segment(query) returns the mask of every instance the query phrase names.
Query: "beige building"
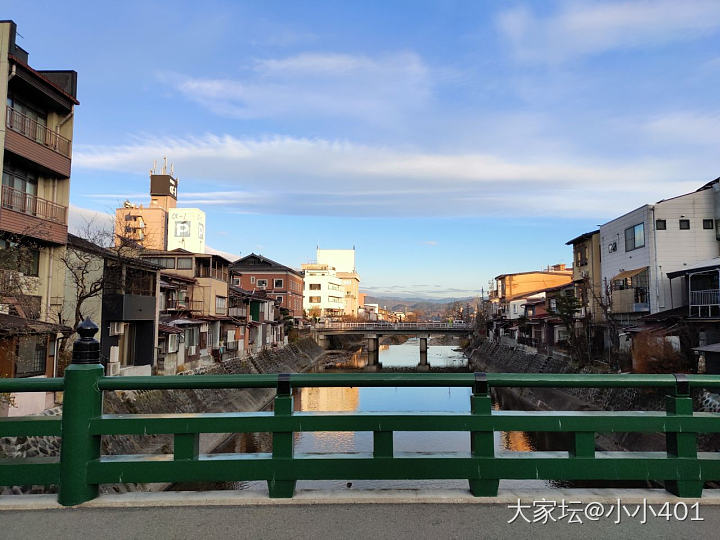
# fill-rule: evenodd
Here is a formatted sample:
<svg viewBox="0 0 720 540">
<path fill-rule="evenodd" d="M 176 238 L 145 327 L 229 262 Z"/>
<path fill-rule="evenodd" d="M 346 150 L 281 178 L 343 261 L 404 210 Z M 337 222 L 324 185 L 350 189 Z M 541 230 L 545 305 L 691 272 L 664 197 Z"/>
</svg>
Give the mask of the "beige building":
<svg viewBox="0 0 720 540">
<path fill-rule="evenodd" d="M 318 248 L 316 252 L 316 259 L 318 264 L 324 264 L 335 269 L 336 275 L 342 282 L 343 298 L 343 307 L 344 315 L 348 315 L 357 316 L 361 305 L 359 289 L 360 279 L 355 266 L 355 249 L 320 249 Z"/>
<path fill-rule="evenodd" d="M 74 109 L 79 103 L 76 98 L 77 72 L 70 70 L 41 70 L 30 66 L 28 52 L 16 43 L 17 27 L 13 20 L 0 21 L 0 103 L 6 104 L 2 108 L 2 128 L 0 132 L 0 167 L 2 171 L 2 185 L 0 191 L 0 376 L 13 377 L 54 376 L 57 366 L 57 352 L 61 338 L 70 333 L 70 328 L 57 324 L 64 288 L 64 267 L 61 260 L 66 250 Z M 16 393 L 15 406 L 0 413 L 11 415 L 33 414 L 54 403 L 53 393 Z"/>
<path fill-rule="evenodd" d="M 601 258 L 600 230 L 585 233 L 565 243 L 573 246 L 573 281 L 575 285 L 575 296 L 589 309 L 592 321 L 599 321 L 603 319 L 602 311 L 597 301 L 603 297 Z"/>
<path fill-rule="evenodd" d="M 150 250 L 167 250 L 182 249 L 195 253 L 205 253 L 205 212 L 196 208 L 177 208 L 178 186 L 178 179 L 173 176 L 172 167 L 169 175 L 166 162 L 158 175 L 152 170 L 150 176 L 150 205 L 146 206 L 126 201 L 122 208 L 116 209 L 115 230 L 115 242 L 117 246 L 129 242 Z"/>
<path fill-rule="evenodd" d="M 4 129 L 0 131 L 0 165 L 2 169 L 2 190 L 0 194 L 0 249 L 22 251 L 24 261 L 19 265 L 8 264 L 10 270 L 21 269 L 24 298 L 20 301 L 15 294 L 3 294 L 4 300 L 0 301 L 0 311 L 11 312 L 24 311 L 23 316 L 57 323 L 54 315 L 63 295 L 63 269 L 58 261 L 64 251 L 67 235 L 74 106 L 79 103 L 76 98 L 77 72 L 69 70 L 38 70 L 29 66 L 29 53 L 16 44 L 17 28 L 13 21 L 0 21 L 0 102 L 7 104 L 2 108 Z"/>
<path fill-rule="evenodd" d="M 146 249 L 159 250 L 167 250 L 168 240 L 168 212 L 177 207 L 177 192 L 178 180 L 171 175 L 166 173 L 166 167 L 163 166 L 162 174 L 150 174 L 150 189 L 151 201 L 148 207 L 131 203 L 127 200 L 122 208 L 116 209 L 115 230 L 115 242 L 118 246 L 128 241 L 136 244 Z"/>
</svg>

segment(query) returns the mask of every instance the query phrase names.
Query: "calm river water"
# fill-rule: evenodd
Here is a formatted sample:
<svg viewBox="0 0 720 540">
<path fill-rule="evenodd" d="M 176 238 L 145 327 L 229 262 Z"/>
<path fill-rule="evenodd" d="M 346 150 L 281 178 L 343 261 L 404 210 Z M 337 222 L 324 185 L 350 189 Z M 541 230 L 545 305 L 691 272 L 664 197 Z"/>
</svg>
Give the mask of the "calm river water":
<svg viewBox="0 0 720 540">
<path fill-rule="evenodd" d="M 460 412 L 469 410 L 470 388 L 364 388 L 303 388 L 296 391 L 294 405 L 296 411 L 393 412 Z M 372 452 L 372 432 L 305 432 L 296 434 L 295 453 L 339 453 Z M 394 450 L 401 452 L 470 452 L 470 441 L 468 432 L 395 432 L 394 437 Z M 351 478 L 335 481 L 298 481 L 297 489 L 325 489 L 329 488 L 364 489 L 418 488 L 422 487 L 467 488 L 467 480 L 397 481 L 356 481 Z M 419 344 L 417 339 L 412 339 L 400 345 L 381 346 L 379 360 L 385 368 L 415 367 L 419 360 Z M 269 434 L 238 434 L 219 451 L 226 452 L 267 452 L 271 450 Z M 432 346 L 428 347 L 428 363 L 435 367 L 461 368 L 467 366 L 467 359 L 452 346 Z M 496 433 L 496 451 L 530 451 L 536 449 L 530 434 L 518 432 Z M 262 491 L 267 489 L 265 482 L 234 482 L 223 485 L 203 486 L 204 489 L 249 489 Z M 501 481 L 501 488 L 541 486 L 546 484 L 542 481 L 524 481 Z M 363 363 L 362 357 L 355 357 L 354 364 Z M 191 486 L 176 486 L 176 489 L 187 489 Z M 338 371 L 334 368 L 323 371 Z"/>
</svg>

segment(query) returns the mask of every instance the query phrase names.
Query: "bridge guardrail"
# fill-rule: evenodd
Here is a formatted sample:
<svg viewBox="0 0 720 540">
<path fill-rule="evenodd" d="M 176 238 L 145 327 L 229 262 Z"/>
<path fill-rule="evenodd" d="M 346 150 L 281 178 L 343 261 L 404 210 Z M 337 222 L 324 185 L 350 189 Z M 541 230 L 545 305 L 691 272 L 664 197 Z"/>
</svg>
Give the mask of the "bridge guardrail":
<svg viewBox="0 0 720 540">
<path fill-rule="evenodd" d="M 65 390 L 63 418 L 27 417 L 0 419 L 0 436 L 62 435 L 61 457 L 0 460 L 0 485 L 59 484 L 59 503 L 74 506 L 97 496 L 100 483 L 129 483 L 267 480 L 270 497 L 293 497 L 296 480 L 369 479 L 466 479 L 474 496 L 495 496 L 501 479 L 594 480 L 650 480 L 663 482 L 667 490 L 681 497 L 701 497 L 704 481 L 720 480 L 720 452 L 697 452 L 697 433 L 720 433 L 720 413 L 693 413 L 690 390 L 696 388 L 720 388 L 719 375 L 619 375 L 452 373 L 385 374 L 379 373 L 106 377 L 98 360 L 92 326 L 78 329 L 83 339 L 76 341 L 73 364 L 66 369 L 64 379 L 0 379 L 0 392 Z M 472 388 L 468 412 L 461 413 L 299 413 L 292 410 L 292 388 L 317 386 L 447 386 Z M 147 414 L 113 415 L 102 413 L 103 392 L 112 390 L 181 389 L 185 388 L 277 388 L 273 412 L 182 414 Z M 491 387 L 650 387 L 668 390 L 665 411 L 494 411 L 490 395 Z M 307 431 L 373 431 L 373 453 L 365 455 L 329 454 L 295 455 L 293 445 L 293 433 Z M 393 450 L 393 433 L 397 431 L 467 431 L 470 435 L 470 452 L 449 454 L 403 453 Z M 200 433 L 241 433 L 245 432 L 272 432 L 272 453 L 202 455 L 199 451 Z M 494 431 L 545 431 L 571 434 L 571 442 L 565 451 L 495 453 Z M 100 436 L 125 434 L 169 434 L 175 437 L 172 455 L 101 455 Z M 595 434 L 608 432 L 657 432 L 666 434 L 666 452 L 599 452 L 595 446 Z"/>
<path fill-rule="evenodd" d="M 319 330 L 413 330 L 417 331 L 434 330 L 472 330 L 472 325 L 465 323 L 418 322 L 392 323 L 390 322 L 380 321 L 378 322 L 364 322 L 360 323 L 352 322 L 327 322 L 318 324 L 315 328 Z"/>
</svg>

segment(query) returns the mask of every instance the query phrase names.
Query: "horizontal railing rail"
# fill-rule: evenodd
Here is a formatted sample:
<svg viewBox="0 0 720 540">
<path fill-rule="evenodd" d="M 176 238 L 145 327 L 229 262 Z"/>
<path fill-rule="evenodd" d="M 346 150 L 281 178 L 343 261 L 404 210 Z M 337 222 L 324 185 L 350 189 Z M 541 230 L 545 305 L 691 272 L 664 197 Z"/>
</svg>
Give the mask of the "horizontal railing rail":
<svg viewBox="0 0 720 540">
<path fill-rule="evenodd" d="M 316 328 L 320 330 L 324 329 L 361 330 L 390 329 L 422 330 L 431 329 L 471 329 L 471 325 L 467 323 L 422 322 L 403 322 L 395 323 L 384 321 L 376 322 L 327 322 L 318 324 Z"/>
<path fill-rule="evenodd" d="M 559 374 L 433 373 L 313 373 L 258 375 L 216 375 L 136 377 L 107 377 L 97 359 L 97 342 L 87 337 L 88 328 L 79 328 L 82 338 L 74 343 L 73 362 L 65 371 L 64 379 L 0 379 L 0 392 L 64 391 L 63 417 L 0 418 L 0 436 L 61 435 L 61 458 L 0 459 L 0 485 L 58 484 L 58 501 L 65 506 L 79 504 L 97 496 L 99 484 L 131 482 L 146 483 L 162 482 L 267 481 L 270 497 L 292 497 L 298 480 L 361 480 L 466 479 L 474 496 L 496 496 L 500 479 L 662 481 L 668 491 L 682 497 L 701 497 L 704 481 L 720 481 L 720 452 L 698 452 L 698 433 L 720 433 L 720 413 L 694 412 L 690 391 L 698 388 L 720 389 L 720 375 Z M 468 410 L 461 412 L 294 412 L 293 389 L 307 387 L 465 387 L 470 388 Z M 194 414 L 103 414 L 103 392 L 117 390 L 207 389 L 211 388 L 276 388 L 273 412 L 237 412 Z M 491 388 L 540 387 L 655 388 L 666 392 L 666 411 L 496 411 L 492 407 Z M 296 454 L 293 441 L 297 433 L 320 431 L 373 432 L 372 453 L 334 454 Z M 410 431 L 463 431 L 469 434 L 470 444 L 467 451 L 450 453 L 402 452 L 394 450 L 394 433 Z M 201 433 L 243 433 L 264 432 L 272 433 L 272 451 L 255 453 L 201 454 L 199 442 Z M 564 450 L 537 452 L 496 451 L 494 433 L 500 431 L 550 432 L 567 434 L 569 441 Z M 172 435 L 174 446 L 170 454 L 102 455 L 100 441 L 103 435 L 161 435 Z M 666 436 L 666 452 L 608 452 L 596 450 L 595 434 L 615 432 L 661 433 Z"/>
</svg>

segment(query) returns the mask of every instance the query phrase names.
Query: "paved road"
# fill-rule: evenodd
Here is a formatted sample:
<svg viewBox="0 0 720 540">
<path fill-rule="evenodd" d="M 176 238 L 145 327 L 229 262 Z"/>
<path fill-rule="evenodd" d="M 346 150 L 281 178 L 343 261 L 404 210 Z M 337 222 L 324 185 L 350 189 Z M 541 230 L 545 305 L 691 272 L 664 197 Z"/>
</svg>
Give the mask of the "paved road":
<svg viewBox="0 0 720 540">
<path fill-rule="evenodd" d="M 192 506 L 176 506 L 83 507 L 67 509 L 18 510 L 0 510 L 0 538 L 16 538 L 139 539 L 191 538 L 204 540 L 241 538 L 262 539 L 346 538 L 355 539 L 493 538 L 531 538 L 535 539 L 590 538 L 716 538 L 720 525 L 720 504 L 700 505 L 700 521 L 682 521 L 648 516 L 647 523 L 642 524 L 639 517 L 626 519 L 615 525 L 615 515 L 595 521 L 578 524 L 570 524 L 565 520 L 546 523 L 527 523 L 521 519 L 508 525 L 515 511 L 506 502 L 480 504 L 437 502 L 394 503 L 389 501 L 375 502 L 363 501 L 335 504 L 308 501 L 275 504 L 266 500 L 261 504 L 247 504 Z M 532 519 L 532 510 L 525 510 L 527 516 Z M 656 513 L 662 507 L 654 505 Z"/>
</svg>

